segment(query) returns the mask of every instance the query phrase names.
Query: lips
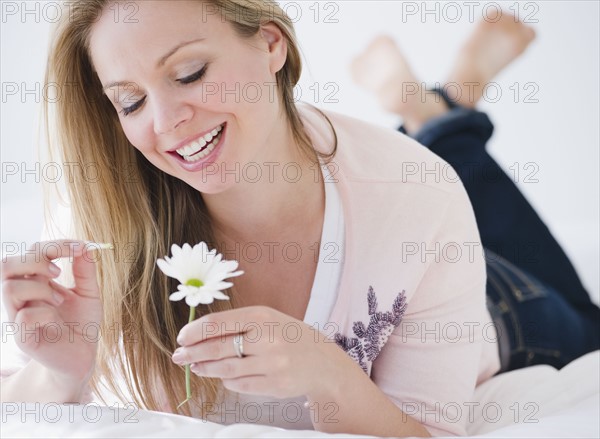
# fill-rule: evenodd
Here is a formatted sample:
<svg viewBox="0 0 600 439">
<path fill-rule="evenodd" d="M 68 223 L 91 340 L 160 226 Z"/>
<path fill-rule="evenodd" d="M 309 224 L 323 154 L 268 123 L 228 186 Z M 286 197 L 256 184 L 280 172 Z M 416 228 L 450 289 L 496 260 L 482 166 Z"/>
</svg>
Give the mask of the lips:
<svg viewBox="0 0 600 439">
<path fill-rule="evenodd" d="M 196 142 L 204 136 L 199 136 L 194 139 L 186 143 L 182 143 L 178 148 L 168 152 L 169 155 L 173 157 L 177 164 L 185 170 L 191 172 L 199 171 L 209 166 L 215 162 L 219 156 L 226 139 L 227 123 L 223 123 L 221 126 L 223 127 L 211 141 L 208 145 L 206 145 L 197 152 L 189 156 L 183 156 L 178 153 L 177 150 L 181 150 L 193 145 Z M 205 136 L 213 132 L 216 128 L 203 135 Z"/>
<path fill-rule="evenodd" d="M 211 145 L 218 136 L 222 129 L 225 123 L 223 123 L 204 135 L 205 136 L 199 136 L 198 138 L 184 146 L 176 150 L 177 153 L 184 157 L 191 157 L 204 150 Z"/>
<path fill-rule="evenodd" d="M 204 137 L 183 148 L 177 150 L 177 153 L 182 156 L 187 162 L 194 162 L 208 155 L 217 145 L 220 139 L 222 130 L 222 126 L 220 126 L 216 129 L 215 129 Z"/>
</svg>

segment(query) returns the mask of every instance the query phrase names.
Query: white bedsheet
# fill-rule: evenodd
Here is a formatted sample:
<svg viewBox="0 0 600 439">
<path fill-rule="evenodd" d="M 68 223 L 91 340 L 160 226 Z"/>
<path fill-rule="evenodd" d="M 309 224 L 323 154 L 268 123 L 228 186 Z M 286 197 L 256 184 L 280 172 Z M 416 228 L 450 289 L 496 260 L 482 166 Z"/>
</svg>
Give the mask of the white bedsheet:
<svg viewBox="0 0 600 439">
<path fill-rule="evenodd" d="M 502 374 L 487 381 L 477 388 L 472 406 L 473 421 L 468 430 L 470 437 L 493 438 L 554 437 L 593 438 L 600 437 L 599 415 L 600 411 L 600 351 L 594 351 L 576 360 L 559 371 L 549 366 L 534 366 Z M 4 403 L 2 407 L 2 437 L 169 437 L 262 438 L 277 437 L 288 438 L 371 437 L 342 434 L 327 434 L 315 431 L 286 430 L 265 425 L 237 424 L 227 426 L 181 416 L 148 411 L 91 405 L 45 405 Z M 469 407 L 464 407 L 464 415 L 469 416 Z"/>
</svg>

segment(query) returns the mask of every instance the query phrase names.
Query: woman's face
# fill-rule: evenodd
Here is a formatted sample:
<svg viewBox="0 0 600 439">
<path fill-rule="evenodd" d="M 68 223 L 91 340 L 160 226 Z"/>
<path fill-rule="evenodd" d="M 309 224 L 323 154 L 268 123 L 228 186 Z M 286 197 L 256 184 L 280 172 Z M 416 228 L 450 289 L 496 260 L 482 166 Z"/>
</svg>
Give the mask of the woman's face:
<svg viewBox="0 0 600 439">
<path fill-rule="evenodd" d="M 212 5 L 196 1 L 140 1 L 138 11 L 131 17 L 118 3 L 107 7 L 93 27 L 90 40 L 90 56 L 106 94 L 117 110 L 123 130 L 130 142 L 156 167 L 186 182 L 201 192 L 219 193 L 239 181 L 239 171 L 248 162 L 262 163 L 271 160 L 282 135 L 280 108 L 275 73 L 281 69 L 286 59 L 286 41 L 275 24 L 264 25 L 258 34 L 250 39 L 239 38 L 232 27 Z"/>
</svg>

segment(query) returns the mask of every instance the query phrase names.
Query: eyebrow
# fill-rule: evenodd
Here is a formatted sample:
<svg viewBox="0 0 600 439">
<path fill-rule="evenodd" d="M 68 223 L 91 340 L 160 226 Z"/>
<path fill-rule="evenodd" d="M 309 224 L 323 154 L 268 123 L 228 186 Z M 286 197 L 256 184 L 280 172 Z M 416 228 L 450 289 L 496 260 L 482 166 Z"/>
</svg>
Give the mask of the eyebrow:
<svg viewBox="0 0 600 439">
<path fill-rule="evenodd" d="M 181 43 L 176 46 L 172 49 L 166 54 L 162 57 L 161 57 L 157 63 L 157 69 L 163 66 L 169 58 L 182 48 L 192 44 L 198 43 L 199 42 L 205 40 L 205 38 L 199 38 L 194 40 Z M 103 87 L 103 91 L 109 88 L 116 87 L 120 87 L 131 84 L 133 83 L 130 81 L 115 81 L 110 83 Z"/>
</svg>

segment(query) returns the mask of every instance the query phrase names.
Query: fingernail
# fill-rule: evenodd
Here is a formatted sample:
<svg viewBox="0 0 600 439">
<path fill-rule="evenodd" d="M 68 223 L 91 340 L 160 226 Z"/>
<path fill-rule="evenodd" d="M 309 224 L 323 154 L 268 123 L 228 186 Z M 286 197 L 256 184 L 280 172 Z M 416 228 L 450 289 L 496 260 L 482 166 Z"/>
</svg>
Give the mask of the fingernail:
<svg viewBox="0 0 600 439">
<path fill-rule="evenodd" d="M 184 364 L 183 353 L 181 349 L 178 349 L 173 353 L 172 358 L 173 362 L 174 362 L 177 364 Z"/>
<path fill-rule="evenodd" d="M 61 269 L 57 266 L 51 263 L 50 263 L 49 267 L 49 271 L 54 275 L 57 276 L 61 273 Z"/>
<path fill-rule="evenodd" d="M 55 292 L 53 292 L 52 295 L 53 301 L 57 304 L 59 305 L 63 303 L 64 302 L 64 298 L 59 294 Z"/>
</svg>

